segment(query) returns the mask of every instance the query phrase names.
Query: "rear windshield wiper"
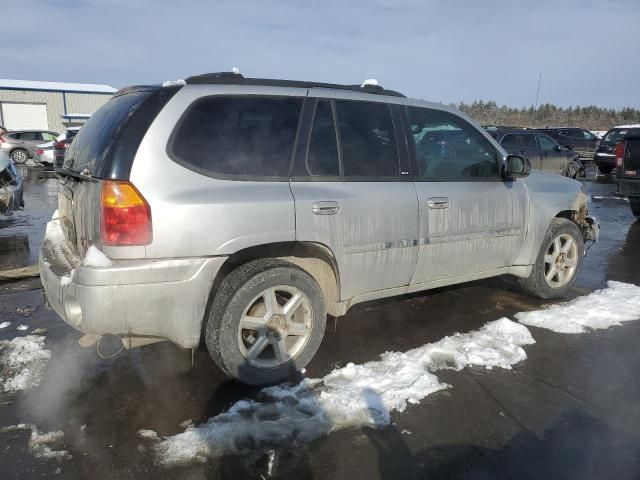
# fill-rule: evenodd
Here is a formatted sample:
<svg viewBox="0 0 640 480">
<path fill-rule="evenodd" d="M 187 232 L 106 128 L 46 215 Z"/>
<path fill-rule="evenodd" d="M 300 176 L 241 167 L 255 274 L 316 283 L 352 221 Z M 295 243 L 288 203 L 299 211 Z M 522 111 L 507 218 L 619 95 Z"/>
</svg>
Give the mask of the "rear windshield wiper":
<svg viewBox="0 0 640 480">
<path fill-rule="evenodd" d="M 58 167 L 54 169 L 56 174 L 62 177 L 70 177 L 79 180 L 92 182 L 97 183 L 98 179 L 90 175 L 86 169 L 82 172 L 78 172 L 62 167 Z"/>
</svg>

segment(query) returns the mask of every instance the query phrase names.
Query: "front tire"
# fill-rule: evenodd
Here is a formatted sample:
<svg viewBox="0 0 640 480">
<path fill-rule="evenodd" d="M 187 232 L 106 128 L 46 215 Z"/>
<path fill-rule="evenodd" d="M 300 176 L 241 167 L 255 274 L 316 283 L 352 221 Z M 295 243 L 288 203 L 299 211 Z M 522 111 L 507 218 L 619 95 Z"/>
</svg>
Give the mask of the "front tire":
<svg viewBox="0 0 640 480">
<path fill-rule="evenodd" d="M 545 236 L 533 269 L 529 277 L 519 280 L 521 287 L 530 294 L 545 299 L 562 298 L 575 282 L 582 267 L 584 252 L 584 243 L 581 232 L 575 224 L 568 219 L 560 218 L 554 218 Z"/>
<path fill-rule="evenodd" d="M 262 259 L 249 262 L 237 268 L 225 278 L 215 296 L 206 325 L 205 340 L 207 348 L 215 363 L 228 375 L 250 385 L 260 385 L 276 383 L 291 377 L 310 362 L 321 343 L 326 323 L 326 311 L 323 294 L 317 283 L 307 272 L 288 262 L 270 259 Z"/>
<path fill-rule="evenodd" d="M 22 164 L 26 162 L 29 158 L 28 152 L 22 149 L 16 149 L 11 152 L 10 157 L 12 161 L 16 164 Z"/>
</svg>

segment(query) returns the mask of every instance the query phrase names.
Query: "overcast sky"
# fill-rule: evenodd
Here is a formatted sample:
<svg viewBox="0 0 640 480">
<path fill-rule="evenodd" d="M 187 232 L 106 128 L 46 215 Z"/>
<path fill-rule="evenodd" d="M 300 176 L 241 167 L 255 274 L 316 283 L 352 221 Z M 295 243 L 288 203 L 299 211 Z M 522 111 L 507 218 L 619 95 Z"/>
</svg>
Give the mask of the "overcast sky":
<svg viewBox="0 0 640 480">
<path fill-rule="evenodd" d="M 227 70 L 237 65 L 245 76 L 357 83 L 366 78 L 377 78 L 382 85 L 412 96 L 445 103 L 483 99 L 513 106 L 532 105 L 535 101 L 538 76 L 542 72 L 540 103 L 549 102 L 565 106 L 594 104 L 607 107 L 640 106 L 640 0 L 533 0 L 529 1 L 457 0 L 322 0 L 255 1 L 251 0 L 2 0 L 0 78 L 97 83 L 106 83 L 116 87 L 185 77 L 191 74 Z"/>
</svg>

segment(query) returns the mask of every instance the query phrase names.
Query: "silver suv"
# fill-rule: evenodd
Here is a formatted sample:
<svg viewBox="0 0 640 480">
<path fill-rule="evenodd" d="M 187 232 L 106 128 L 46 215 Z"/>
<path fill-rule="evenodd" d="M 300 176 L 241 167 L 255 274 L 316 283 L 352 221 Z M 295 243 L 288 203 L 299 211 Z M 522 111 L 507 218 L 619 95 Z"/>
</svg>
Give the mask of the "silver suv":
<svg viewBox="0 0 640 480">
<path fill-rule="evenodd" d="M 6 152 L 14 163 L 19 164 L 25 163 L 29 158 L 34 157 L 37 147 L 43 143 L 55 140 L 58 134 L 54 132 L 42 131 L 6 131 L 0 135 L 0 151 Z"/>
<path fill-rule="evenodd" d="M 514 275 L 529 292 L 544 298 L 561 297 L 574 282 L 582 264 L 585 240 L 596 240 L 599 227 L 587 214 L 587 198 L 576 181 L 551 174 L 532 172 L 525 158 L 509 154 L 470 118 L 444 105 L 413 100 L 375 85 L 345 86 L 306 82 L 254 79 L 226 73 L 190 77 L 184 85 L 122 89 L 88 121 L 68 149 L 60 175 L 59 209 L 48 226 L 40 256 L 41 277 L 50 306 L 69 324 L 87 335 L 80 342 L 87 346 L 106 333 L 121 336 L 126 348 L 167 339 L 183 348 L 194 349 L 203 341 L 217 365 L 229 375 L 251 384 L 277 383 L 308 364 L 321 343 L 327 315 L 342 316 L 356 303 L 500 275 Z"/>
</svg>

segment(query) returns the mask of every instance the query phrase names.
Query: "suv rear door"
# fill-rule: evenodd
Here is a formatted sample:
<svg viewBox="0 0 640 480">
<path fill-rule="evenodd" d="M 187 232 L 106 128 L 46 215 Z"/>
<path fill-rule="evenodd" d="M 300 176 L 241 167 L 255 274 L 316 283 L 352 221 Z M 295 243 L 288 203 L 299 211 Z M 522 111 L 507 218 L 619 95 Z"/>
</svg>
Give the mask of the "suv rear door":
<svg viewBox="0 0 640 480">
<path fill-rule="evenodd" d="M 309 98 L 305 103 L 303 118 L 306 126 L 300 133 L 291 180 L 291 188 L 295 199 L 296 219 L 296 240 L 319 243 L 329 248 L 335 256 L 340 276 L 340 294 L 342 300 L 384 289 L 408 286 L 417 261 L 418 209 L 415 189 L 410 177 L 405 140 L 399 129 L 399 120 L 388 103 L 324 98 L 320 89 L 309 90 Z"/>
<path fill-rule="evenodd" d="M 522 180 L 504 181 L 500 174 L 500 154 L 486 137 L 464 119 L 450 112 L 429 108 L 406 107 L 408 126 L 406 130 L 412 140 L 409 150 L 414 162 L 412 167 L 419 203 L 420 225 L 418 263 L 412 281 L 415 291 L 423 288 L 425 284 L 453 278 L 459 279 L 511 266 L 524 239 L 528 205 L 527 194 Z"/>
</svg>

